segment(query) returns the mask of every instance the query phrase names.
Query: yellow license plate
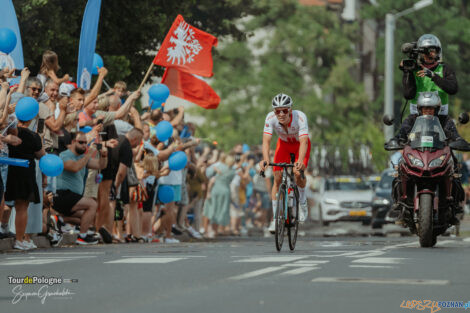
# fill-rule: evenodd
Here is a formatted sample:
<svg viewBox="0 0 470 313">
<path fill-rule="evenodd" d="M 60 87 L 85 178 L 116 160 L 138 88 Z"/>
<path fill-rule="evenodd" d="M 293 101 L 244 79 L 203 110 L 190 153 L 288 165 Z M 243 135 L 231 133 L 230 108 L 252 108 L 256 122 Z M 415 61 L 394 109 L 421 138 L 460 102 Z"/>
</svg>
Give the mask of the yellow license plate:
<svg viewBox="0 0 470 313">
<path fill-rule="evenodd" d="M 366 211 L 364 210 L 357 210 L 355 211 L 350 211 L 349 214 L 351 216 L 366 216 Z"/>
</svg>

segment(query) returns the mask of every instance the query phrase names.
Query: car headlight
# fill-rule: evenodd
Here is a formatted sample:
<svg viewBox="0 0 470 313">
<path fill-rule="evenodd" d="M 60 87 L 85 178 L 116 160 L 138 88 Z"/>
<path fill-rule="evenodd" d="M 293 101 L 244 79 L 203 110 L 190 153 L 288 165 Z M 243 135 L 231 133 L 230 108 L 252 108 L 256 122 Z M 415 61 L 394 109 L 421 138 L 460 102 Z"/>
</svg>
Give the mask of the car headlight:
<svg viewBox="0 0 470 313">
<path fill-rule="evenodd" d="M 423 162 L 419 159 L 410 154 L 407 155 L 412 164 L 413 165 L 419 167 L 424 167 L 424 166 Z"/>
<path fill-rule="evenodd" d="M 335 199 L 327 198 L 322 201 L 326 204 L 339 204 L 339 201 Z"/>
<path fill-rule="evenodd" d="M 390 201 L 388 199 L 380 197 L 377 197 L 373 198 L 373 202 L 372 200 L 373 205 L 389 205 L 390 203 Z"/>
<path fill-rule="evenodd" d="M 430 168 L 435 167 L 442 165 L 442 164 L 446 157 L 446 154 L 441 155 L 439 158 L 437 158 L 432 160 L 429 164 L 429 166 Z"/>
</svg>

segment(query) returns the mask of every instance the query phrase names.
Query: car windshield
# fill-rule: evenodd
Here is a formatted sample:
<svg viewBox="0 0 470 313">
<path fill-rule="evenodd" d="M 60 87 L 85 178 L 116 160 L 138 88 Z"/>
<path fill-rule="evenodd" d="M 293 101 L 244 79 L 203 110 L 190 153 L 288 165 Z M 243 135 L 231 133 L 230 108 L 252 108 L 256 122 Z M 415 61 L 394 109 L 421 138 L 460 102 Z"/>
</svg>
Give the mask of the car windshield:
<svg viewBox="0 0 470 313">
<path fill-rule="evenodd" d="M 379 187 L 382 189 L 391 189 L 392 187 L 392 183 L 394 178 L 391 174 L 391 172 L 388 172 L 383 174 L 379 184 Z"/>
<path fill-rule="evenodd" d="M 445 135 L 438 118 L 434 116 L 426 115 L 418 116 L 413 127 L 409 135 L 409 137 L 411 144 L 411 148 L 415 149 L 422 148 L 431 148 L 442 149 L 445 145 L 446 136 Z"/>
<path fill-rule="evenodd" d="M 325 189 L 328 190 L 352 191 L 353 190 L 370 190 L 370 187 L 366 185 L 362 179 L 358 178 L 338 178 L 334 179 L 327 179 Z"/>
</svg>

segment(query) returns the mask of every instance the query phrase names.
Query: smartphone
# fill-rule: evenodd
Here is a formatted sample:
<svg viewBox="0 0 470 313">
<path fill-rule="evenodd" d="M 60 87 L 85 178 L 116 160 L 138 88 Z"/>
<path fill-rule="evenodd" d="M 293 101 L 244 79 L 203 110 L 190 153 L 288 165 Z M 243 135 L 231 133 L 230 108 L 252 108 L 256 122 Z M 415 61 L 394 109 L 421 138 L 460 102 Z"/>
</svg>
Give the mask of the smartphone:
<svg viewBox="0 0 470 313">
<path fill-rule="evenodd" d="M 22 69 L 15 69 L 14 74 L 16 76 L 21 76 Z"/>
<path fill-rule="evenodd" d="M 45 121 L 44 119 L 39 119 L 38 122 L 37 129 L 37 133 L 43 133 L 44 129 Z"/>
</svg>

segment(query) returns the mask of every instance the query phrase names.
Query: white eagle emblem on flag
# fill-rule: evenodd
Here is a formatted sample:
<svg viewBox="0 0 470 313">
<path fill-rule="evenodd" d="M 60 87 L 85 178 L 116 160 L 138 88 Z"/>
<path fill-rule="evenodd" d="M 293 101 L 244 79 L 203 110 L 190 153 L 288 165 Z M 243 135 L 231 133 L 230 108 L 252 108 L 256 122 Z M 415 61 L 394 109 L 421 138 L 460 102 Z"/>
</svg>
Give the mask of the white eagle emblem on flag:
<svg viewBox="0 0 470 313">
<path fill-rule="evenodd" d="M 174 65 L 176 61 L 178 65 L 183 64 L 190 63 L 194 61 L 194 57 L 199 54 L 199 53 L 203 48 L 199 42 L 194 36 L 194 31 L 192 30 L 190 25 L 183 21 L 182 21 L 174 32 L 174 36 L 171 37 L 169 41 L 176 46 L 172 47 L 169 47 L 167 51 L 167 62 L 173 63 Z"/>
</svg>

